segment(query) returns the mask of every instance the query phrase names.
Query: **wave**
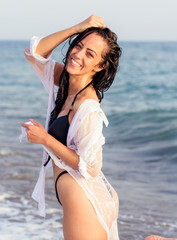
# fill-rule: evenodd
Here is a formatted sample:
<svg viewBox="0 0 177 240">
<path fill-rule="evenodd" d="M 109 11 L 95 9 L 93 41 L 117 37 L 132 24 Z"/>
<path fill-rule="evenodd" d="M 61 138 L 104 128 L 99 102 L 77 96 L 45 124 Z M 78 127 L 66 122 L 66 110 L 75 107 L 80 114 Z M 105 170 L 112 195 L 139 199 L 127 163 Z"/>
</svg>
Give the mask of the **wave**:
<svg viewBox="0 0 177 240">
<path fill-rule="evenodd" d="M 13 151 L 9 149 L 0 149 L 0 156 L 6 156 L 13 155 Z"/>
</svg>

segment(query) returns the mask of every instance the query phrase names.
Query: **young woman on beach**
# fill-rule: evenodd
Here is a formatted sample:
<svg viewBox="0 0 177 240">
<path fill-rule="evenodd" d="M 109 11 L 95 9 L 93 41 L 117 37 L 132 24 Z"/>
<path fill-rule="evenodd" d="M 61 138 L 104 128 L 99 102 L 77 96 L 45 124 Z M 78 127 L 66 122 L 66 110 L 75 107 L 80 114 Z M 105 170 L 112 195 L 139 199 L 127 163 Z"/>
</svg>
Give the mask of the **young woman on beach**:
<svg viewBox="0 0 177 240">
<path fill-rule="evenodd" d="M 101 171 L 102 163 L 102 146 L 105 141 L 102 132 L 104 122 L 107 127 L 108 121 L 99 104 L 103 97 L 104 92 L 110 87 L 113 81 L 118 67 L 121 50 L 118 44 L 116 35 L 104 25 L 104 19 L 93 15 L 92 16 L 75 26 L 40 39 L 36 37 L 32 37 L 30 48 L 25 50 L 26 57 L 40 78 L 49 95 L 48 109 L 45 129 L 41 124 L 36 121 L 31 119 L 30 123 L 23 123 L 22 125 L 26 130 L 29 143 L 43 144 L 44 150 L 43 161 L 38 181 L 33 192 L 32 197 L 38 202 L 39 214 L 45 217 L 45 175 L 46 169 L 53 164 L 53 170 L 56 196 L 63 209 L 63 232 L 65 240 L 118 240 L 117 220 L 118 212 L 118 196 Z M 55 48 L 68 38 L 70 39 L 68 51 L 64 60 L 64 64 L 56 62 L 51 59 L 51 53 Z M 58 87 L 58 92 L 56 97 L 54 93 L 54 85 Z M 146 240 L 157 239 L 152 237 Z"/>
<path fill-rule="evenodd" d="M 108 121 L 99 104 L 103 97 L 104 92 L 110 87 L 114 79 L 119 63 L 119 58 L 121 54 L 121 50 L 118 44 L 116 35 L 104 25 L 104 19 L 93 15 L 76 26 L 75 26 L 40 39 L 36 37 L 32 39 L 30 48 L 25 50 L 25 55 L 39 76 L 49 94 L 49 102 L 46 129 L 39 123 L 31 119 L 32 125 L 24 123 L 21 125 L 27 129 L 27 136 L 29 142 L 43 145 L 45 150 L 42 169 L 41 168 L 40 176 L 33 193 L 33 198 L 39 202 L 39 214 L 45 216 L 44 189 L 44 184 L 45 170 L 52 162 L 53 168 L 56 195 L 59 202 L 63 208 L 63 231 L 65 240 L 108 240 L 118 240 L 117 222 L 118 210 L 118 196 L 101 171 L 102 163 L 102 146 L 105 141 L 102 133 L 103 123 L 108 124 Z M 69 47 L 63 64 L 53 61 L 50 57 L 53 50 L 60 44 L 70 37 Z M 59 87 L 56 99 L 54 95 L 54 84 Z M 46 152 L 51 156 L 47 158 Z"/>
</svg>

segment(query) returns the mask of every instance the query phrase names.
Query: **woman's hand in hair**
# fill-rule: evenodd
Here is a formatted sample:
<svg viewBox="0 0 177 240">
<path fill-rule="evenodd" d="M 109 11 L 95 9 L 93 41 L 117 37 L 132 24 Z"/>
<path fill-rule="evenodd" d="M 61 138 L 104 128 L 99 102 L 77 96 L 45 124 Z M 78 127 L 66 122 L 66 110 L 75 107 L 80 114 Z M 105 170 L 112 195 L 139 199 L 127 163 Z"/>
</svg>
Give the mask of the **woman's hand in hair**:
<svg viewBox="0 0 177 240">
<path fill-rule="evenodd" d="M 107 26 L 104 23 L 104 19 L 101 18 L 95 15 L 91 15 L 91 16 L 82 22 L 76 25 L 76 27 L 78 30 L 78 32 L 81 32 L 85 30 L 90 27 L 100 27 L 104 28 Z"/>
</svg>

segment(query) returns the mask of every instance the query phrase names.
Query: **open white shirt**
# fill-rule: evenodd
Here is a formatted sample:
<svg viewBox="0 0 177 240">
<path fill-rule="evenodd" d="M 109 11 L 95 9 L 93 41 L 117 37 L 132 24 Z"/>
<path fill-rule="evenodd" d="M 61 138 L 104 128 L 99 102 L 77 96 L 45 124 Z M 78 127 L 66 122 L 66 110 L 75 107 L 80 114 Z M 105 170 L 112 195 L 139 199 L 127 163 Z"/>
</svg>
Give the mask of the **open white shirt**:
<svg viewBox="0 0 177 240">
<path fill-rule="evenodd" d="M 79 156 L 79 170 L 74 170 L 60 159 L 48 148 L 44 146 L 44 150 L 41 169 L 39 177 L 31 197 L 38 202 L 39 215 L 45 216 L 45 178 L 46 168 L 51 167 L 51 162 L 45 167 L 42 165 L 47 161 L 48 153 L 58 167 L 67 171 L 77 182 L 81 186 L 88 198 L 90 200 L 101 223 L 107 232 L 109 240 L 118 240 L 117 222 L 118 212 L 118 196 L 101 171 L 102 163 L 102 146 L 105 142 L 105 139 L 102 133 L 103 127 L 103 122 L 108 126 L 108 121 L 98 102 L 92 99 L 86 99 L 79 107 L 73 118 L 68 131 L 67 140 L 67 147 L 76 151 Z M 42 82 L 49 95 L 46 123 L 46 130 L 48 130 L 48 125 L 51 111 L 52 111 L 55 105 L 54 82 L 54 73 L 55 61 L 51 58 L 51 54 L 46 58 L 41 57 L 35 53 L 36 47 L 40 40 L 38 37 L 32 37 L 30 44 L 30 48 L 26 49 L 25 52 L 26 57 L 32 66 Z M 95 170 L 95 166 L 97 167 L 98 175 L 93 177 Z"/>
</svg>

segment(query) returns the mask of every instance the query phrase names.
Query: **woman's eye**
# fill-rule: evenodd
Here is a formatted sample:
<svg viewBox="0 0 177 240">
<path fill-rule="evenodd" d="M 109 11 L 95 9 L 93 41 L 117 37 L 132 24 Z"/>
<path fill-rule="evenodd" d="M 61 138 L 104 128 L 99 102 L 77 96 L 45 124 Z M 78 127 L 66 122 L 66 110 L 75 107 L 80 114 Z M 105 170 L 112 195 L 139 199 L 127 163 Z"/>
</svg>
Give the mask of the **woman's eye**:
<svg viewBox="0 0 177 240">
<path fill-rule="evenodd" d="M 75 47 L 80 49 L 81 47 L 81 45 L 80 44 L 76 44 L 76 46 Z"/>
<path fill-rule="evenodd" d="M 92 53 L 88 52 L 87 53 L 88 56 L 93 57 Z"/>
</svg>

